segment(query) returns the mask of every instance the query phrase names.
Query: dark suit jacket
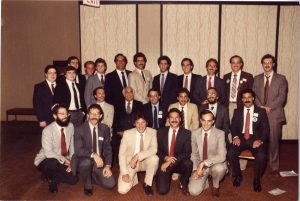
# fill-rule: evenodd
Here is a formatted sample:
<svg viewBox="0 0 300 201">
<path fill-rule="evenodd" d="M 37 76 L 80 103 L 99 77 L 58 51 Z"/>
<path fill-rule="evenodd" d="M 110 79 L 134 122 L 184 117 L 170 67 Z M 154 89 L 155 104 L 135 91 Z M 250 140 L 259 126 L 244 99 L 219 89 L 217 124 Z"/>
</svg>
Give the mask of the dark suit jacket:
<svg viewBox="0 0 300 201">
<path fill-rule="evenodd" d="M 91 158 L 91 155 L 93 151 L 92 135 L 90 127 L 88 121 L 85 121 L 84 123 L 75 129 L 74 140 L 75 154 L 76 160 L 73 156 L 73 160 L 76 161 L 76 164 L 72 166 L 77 168 L 80 161 L 80 159 L 87 158 Z M 100 123 L 98 123 L 98 152 L 100 156 L 103 160 L 104 161 L 104 165 L 112 165 L 112 149 L 110 141 L 110 130 L 108 126 L 104 124 Z"/>
<path fill-rule="evenodd" d="M 78 74 L 78 77 L 79 83 L 77 83 L 78 85 L 78 89 L 84 94 L 85 87 L 86 83 L 86 79 L 84 75 L 80 74 Z M 56 78 L 58 79 L 56 80 L 58 84 L 61 83 L 63 83 L 64 82 L 66 78 L 65 79 L 65 75 L 60 75 Z"/>
<path fill-rule="evenodd" d="M 114 70 L 106 75 L 105 85 L 106 95 L 106 102 L 107 102 L 115 106 L 124 101 L 125 100 L 123 94 L 122 95 L 123 86 L 121 81 L 116 70 Z M 132 71 L 126 70 L 127 78 L 129 74 Z"/>
<path fill-rule="evenodd" d="M 134 122 L 135 116 L 138 111 L 143 112 L 143 105 L 141 102 L 134 100 L 133 101 L 132 110 L 130 114 L 127 114 L 126 111 L 125 104 L 125 100 L 123 101 L 115 107 L 115 113 L 114 118 L 113 129 L 114 133 L 127 130 L 133 128 L 134 126 Z"/>
<path fill-rule="evenodd" d="M 169 105 L 177 101 L 177 93 L 178 77 L 177 75 L 170 72 L 168 72 L 167 77 L 165 81 L 163 93 L 161 93 L 161 102 L 164 108 L 168 108 Z M 160 91 L 160 74 L 159 74 L 155 76 L 153 80 L 153 88 L 159 91 Z"/>
<path fill-rule="evenodd" d="M 67 84 L 66 80 L 65 80 L 61 82 L 57 84 L 57 85 L 54 92 L 54 103 L 64 104 L 69 108 L 71 100 L 71 93 Z M 76 84 L 77 87 L 80 94 L 80 98 L 81 110 L 85 112 L 86 110 L 84 99 L 84 95 L 80 88 L 78 84 Z"/>
<path fill-rule="evenodd" d="M 257 140 L 262 140 L 265 144 L 268 140 L 270 131 L 268 119 L 267 115 L 264 109 L 254 106 L 254 113 L 257 113 L 257 117 L 256 120 L 253 120 L 253 134 L 250 138 L 252 141 Z M 231 126 L 230 131 L 231 129 L 232 139 L 236 136 L 238 136 L 241 140 L 244 139 L 243 131 L 244 117 L 244 107 L 241 107 L 234 110 L 233 118 L 232 119 Z"/>
<path fill-rule="evenodd" d="M 243 105 L 243 103 L 240 97 L 242 91 L 247 88 L 252 89 L 254 79 L 252 74 L 242 71 L 241 70 L 240 80 L 237 80 L 239 84 L 238 83 L 237 103 L 237 107 L 242 107 Z M 225 95 L 225 106 L 229 107 L 230 91 L 230 85 L 232 72 L 229 73 L 224 75 L 223 78 L 223 79 L 225 83 L 226 92 Z"/>
<path fill-rule="evenodd" d="M 149 101 L 149 103 L 144 104 L 144 108 L 145 114 L 148 120 L 148 126 L 152 128 L 153 128 L 153 116 L 152 105 Z M 166 118 L 167 112 L 168 112 L 166 108 L 163 108 L 162 104 L 159 104 L 158 113 L 162 115 L 162 118 L 158 118 L 159 128 L 164 127 L 166 122 Z"/>
<path fill-rule="evenodd" d="M 194 97 L 194 93 L 196 89 L 196 86 L 197 80 L 201 78 L 203 76 L 196 74 L 192 73 L 190 87 L 190 101 L 193 103 L 198 104 L 196 98 Z M 178 89 L 183 88 L 183 86 L 184 74 L 179 76 L 178 77 Z"/>
<path fill-rule="evenodd" d="M 176 138 L 174 151 L 174 155 L 177 159 L 175 163 L 180 163 L 184 160 L 190 159 L 191 154 L 192 150 L 191 145 L 191 132 L 188 130 L 180 127 L 177 134 Z M 159 158 L 159 162 L 160 166 L 164 161 L 164 158 L 169 155 L 168 136 L 169 127 L 165 127 L 158 129 L 157 136 L 158 145 L 158 149 L 157 154 Z"/>
<path fill-rule="evenodd" d="M 207 99 L 207 88 L 206 90 L 207 75 L 199 79 L 198 80 L 196 86 L 196 90 L 195 90 L 193 95 L 196 100 L 197 100 L 197 104 L 201 104 L 201 102 Z M 224 81 L 220 78 L 216 76 L 215 75 L 214 84 L 213 86 L 218 90 L 219 98 L 219 103 L 224 105 L 225 103 L 225 85 Z"/>
<path fill-rule="evenodd" d="M 39 122 L 46 121 L 47 125 L 48 125 L 55 120 L 54 119 L 52 115 L 51 107 L 53 106 L 53 95 L 47 81 L 42 81 L 44 82 L 39 83 L 34 86 L 33 101 L 33 107 L 36 115 Z"/>
</svg>

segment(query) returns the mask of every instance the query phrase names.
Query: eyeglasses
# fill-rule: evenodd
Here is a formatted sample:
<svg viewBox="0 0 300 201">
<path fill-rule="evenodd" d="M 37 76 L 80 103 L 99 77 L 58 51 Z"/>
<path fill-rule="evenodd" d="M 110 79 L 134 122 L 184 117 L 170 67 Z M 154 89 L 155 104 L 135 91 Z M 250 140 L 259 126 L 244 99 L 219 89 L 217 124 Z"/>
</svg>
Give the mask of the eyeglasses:
<svg viewBox="0 0 300 201">
<path fill-rule="evenodd" d="M 89 115 L 92 116 L 100 116 L 102 114 L 98 113 L 91 113 L 90 111 Z"/>
</svg>

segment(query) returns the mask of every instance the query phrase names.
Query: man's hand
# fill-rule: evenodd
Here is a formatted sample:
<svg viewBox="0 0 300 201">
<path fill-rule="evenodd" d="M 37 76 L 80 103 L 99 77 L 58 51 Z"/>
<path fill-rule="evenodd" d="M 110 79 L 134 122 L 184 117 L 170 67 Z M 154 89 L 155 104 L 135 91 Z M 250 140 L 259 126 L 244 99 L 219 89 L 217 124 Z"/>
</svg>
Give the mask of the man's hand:
<svg viewBox="0 0 300 201">
<path fill-rule="evenodd" d="M 173 164 L 176 162 L 177 158 L 176 158 L 172 156 L 167 156 L 163 159 L 167 162 L 169 162 Z"/>
<path fill-rule="evenodd" d="M 203 170 L 205 166 L 205 165 L 204 161 L 201 161 L 196 170 L 196 172 L 198 176 L 198 177 L 202 177 L 203 175 Z"/>
<path fill-rule="evenodd" d="M 104 177 L 108 177 L 107 178 L 111 176 L 112 174 L 112 172 L 110 166 L 105 166 L 103 169 L 103 173 Z"/>
<path fill-rule="evenodd" d="M 129 166 L 133 169 L 135 169 L 137 165 L 138 160 L 138 156 L 136 153 L 132 158 L 129 164 L 131 165 Z"/>
<path fill-rule="evenodd" d="M 201 104 L 208 104 L 209 103 L 207 99 L 203 101 L 202 100 Z"/>
<path fill-rule="evenodd" d="M 252 148 L 256 148 L 260 147 L 263 143 L 263 141 L 259 140 L 255 140 L 253 143 Z"/>
<path fill-rule="evenodd" d="M 46 127 L 47 125 L 46 121 L 41 121 L 43 122 L 39 122 L 39 126 L 42 128 Z"/>
<path fill-rule="evenodd" d="M 98 168 L 102 168 L 104 164 L 103 160 L 102 159 L 97 153 L 93 153 L 93 158 L 96 163 L 97 167 Z"/>
<path fill-rule="evenodd" d="M 71 163 L 69 159 L 65 159 L 64 164 L 66 166 L 67 166 L 66 172 L 69 172 L 67 173 L 71 172 L 71 168 L 70 165 Z"/>
<path fill-rule="evenodd" d="M 131 180 L 129 174 L 124 174 L 126 175 L 122 175 L 122 179 L 124 182 L 129 183 Z"/>
<path fill-rule="evenodd" d="M 271 112 L 271 108 L 267 106 L 262 106 L 262 108 L 266 110 L 267 113 L 270 113 Z"/>
<path fill-rule="evenodd" d="M 240 146 L 241 141 L 240 140 L 238 137 L 234 139 L 232 143 L 237 146 Z"/>
<path fill-rule="evenodd" d="M 162 172 L 166 172 L 166 170 L 170 165 L 172 163 L 167 161 L 165 162 L 161 165 L 161 170 Z"/>
<path fill-rule="evenodd" d="M 197 171 L 198 170 L 194 170 L 192 173 L 192 179 L 195 180 L 199 178 Z"/>
</svg>

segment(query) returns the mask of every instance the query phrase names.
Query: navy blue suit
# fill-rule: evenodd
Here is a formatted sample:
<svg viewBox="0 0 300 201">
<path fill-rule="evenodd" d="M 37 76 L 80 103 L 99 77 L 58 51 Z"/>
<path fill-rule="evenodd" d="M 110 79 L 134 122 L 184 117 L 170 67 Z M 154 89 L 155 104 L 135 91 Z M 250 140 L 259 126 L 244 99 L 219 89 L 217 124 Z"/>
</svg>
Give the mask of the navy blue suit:
<svg viewBox="0 0 300 201">
<path fill-rule="evenodd" d="M 197 74 L 192 73 L 190 87 L 190 100 L 191 102 L 196 104 L 198 103 L 196 98 L 194 97 L 194 93 L 196 89 L 196 84 L 198 79 L 201 79 L 202 76 Z M 178 76 L 178 88 L 183 88 L 183 83 L 185 74 Z"/>
</svg>

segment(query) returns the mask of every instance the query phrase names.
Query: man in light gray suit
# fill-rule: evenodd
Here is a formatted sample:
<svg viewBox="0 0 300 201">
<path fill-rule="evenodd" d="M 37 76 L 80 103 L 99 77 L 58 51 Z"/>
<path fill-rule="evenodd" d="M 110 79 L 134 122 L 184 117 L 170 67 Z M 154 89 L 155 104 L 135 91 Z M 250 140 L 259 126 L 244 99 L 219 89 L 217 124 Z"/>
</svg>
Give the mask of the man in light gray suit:
<svg viewBox="0 0 300 201">
<path fill-rule="evenodd" d="M 133 61 L 136 68 L 133 72 L 129 74 L 128 79 L 129 84 L 133 89 L 135 93 L 134 99 L 141 102 L 145 104 L 149 102 L 148 93 L 149 89 L 153 88 L 152 87 L 152 75 L 150 71 L 146 70 L 145 69 L 146 64 L 147 60 L 146 56 L 141 52 L 139 52 L 134 55 Z"/>
<path fill-rule="evenodd" d="M 75 147 L 75 152 L 73 173 L 76 173 L 77 168 L 79 168 L 80 174 L 84 183 L 84 194 L 90 197 L 93 193 L 92 184 L 92 180 L 97 184 L 109 189 L 113 188 L 116 182 L 112 174 L 111 168 L 112 162 L 112 148 L 110 142 L 110 132 L 108 127 L 104 124 L 100 123 L 103 116 L 103 112 L 101 108 L 98 104 L 92 104 L 88 109 L 87 120 L 85 123 L 75 129 L 75 137 L 74 141 Z"/>
<path fill-rule="evenodd" d="M 74 128 L 72 123 L 69 123 L 69 114 L 66 106 L 56 104 L 52 109 L 55 122 L 53 122 L 44 128 L 42 134 L 42 147 L 40 151 L 35 158 L 34 163 L 37 167 L 42 173 L 43 178 L 49 181 L 49 191 L 52 193 L 57 193 L 58 189 L 57 184 L 61 182 L 70 184 L 74 185 L 78 181 L 77 177 L 72 175 L 71 170 L 71 158 L 74 153 L 74 141 L 73 137 L 74 133 Z"/>
<path fill-rule="evenodd" d="M 104 87 L 105 83 L 105 73 L 107 69 L 107 65 L 105 60 L 101 58 L 97 58 L 95 62 L 95 67 L 96 71 L 94 75 L 91 75 L 88 79 L 86 83 L 84 94 L 85 104 L 86 102 L 86 107 L 90 106 L 91 104 L 96 103 L 93 93 L 94 89 L 95 89 L 98 87 Z"/>
<path fill-rule="evenodd" d="M 227 169 L 226 160 L 226 156 L 225 135 L 224 131 L 217 129 L 213 127 L 214 121 L 214 117 L 213 113 L 209 110 L 203 110 L 200 115 L 200 119 L 202 127 L 192 132 L 192 141 L 191 139 L 192 149 L 191 159 L 193 162 L 193 171 L 188 186 L 190 194 L 194 196 L 198 195 L 206 188 L 208 188 L 208 176 L 212 176 L 213 190 L 212 195 L 218 197 L 220 196 L 219 189 L 219 183 L 225 175 Z"/>
<path fill-rule="evenodd" d="M 260 107 L 265 109 L 267 113 L 270 126 L 269 145 L 269 164 L 272 175 L 278 175 L 279 167 L 279 142 L 281 137 L 282 131 L 282 125 L 285 123 L 286 119 L 284 111 L 284 106 L 286 101 L 288 86 L 285 76 L 278 74 L 274 72 L 274 68 L 276 65 L 275 57 L 269 54 L 267 54 L 262 57 L 261 62 L 264 72 L 264 73 L 257 75 L 254 79 L 253 90 L 257 96 L 255 101 L 256 105 Z"/>
</svg>

